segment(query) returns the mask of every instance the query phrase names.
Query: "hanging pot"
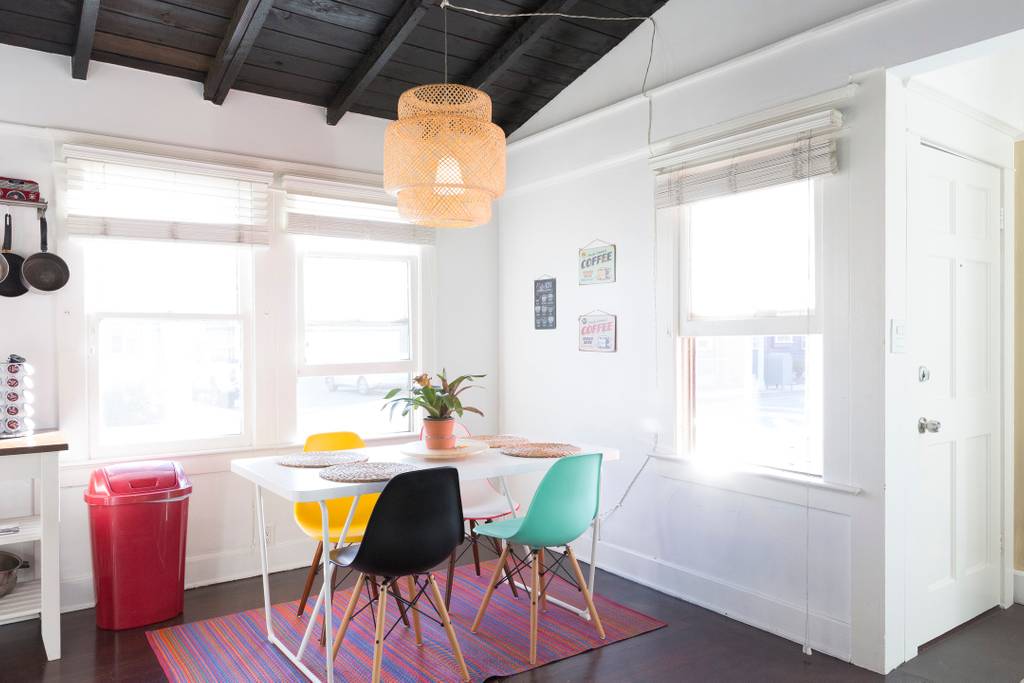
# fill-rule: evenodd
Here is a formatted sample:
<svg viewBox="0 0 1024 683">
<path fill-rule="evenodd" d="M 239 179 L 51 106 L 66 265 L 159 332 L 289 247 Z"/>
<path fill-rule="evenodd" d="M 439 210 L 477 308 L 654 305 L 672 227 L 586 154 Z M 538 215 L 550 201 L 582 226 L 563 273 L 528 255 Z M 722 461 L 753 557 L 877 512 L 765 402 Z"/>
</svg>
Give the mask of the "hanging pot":
<svg viewBox="0 0 1024 683">
<path fill-rule="evenodd" d="M 20 274 L 22 283 L 25 287 L 36 293 L 53 293 L 66 285 L 70 277 L 68 265 L 61 257 L 48 251 L 47 221 L 45 217 L 40 217 L 40 236 L 41 250 L 27 258 L 22 265 Z"/>
<path fill-rule="evenodd" d="M 8 267 L 8 274 L 0 283 L 0 296 L 9 297 L 17 297 L 26 293 L 27 289 L 22 283 L 20 275 L 23 258 L 11 251 L 12 235 L 12 220 L 10 214 L 6 214 L 4 221 L 4 236 L 2 248 L 0 254 Z"/>
</svg>

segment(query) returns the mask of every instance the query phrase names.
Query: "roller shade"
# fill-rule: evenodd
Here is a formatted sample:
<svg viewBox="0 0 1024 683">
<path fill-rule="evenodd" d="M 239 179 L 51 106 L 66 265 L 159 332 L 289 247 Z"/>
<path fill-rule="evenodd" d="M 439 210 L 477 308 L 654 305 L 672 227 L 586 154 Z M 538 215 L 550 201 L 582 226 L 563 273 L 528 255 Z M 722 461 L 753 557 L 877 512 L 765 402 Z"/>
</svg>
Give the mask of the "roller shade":
<svg viewBox="0 0 1024 683">
<path fill-rule="evenodd" d="M 824 135 L 735 156 L 726 160 L 688 166 L 658 175 L 655 199 L 657 208 L 664 208 L 708 199 L 728 194 L 753 190 L 833 173 L 838 170 L 835 135 Z"/>
<path fill-rule="evenodd" d="M 287 193 L 286 210 L 286 229 L 288 233 L 416 244 L 434 244 L 436 231 L 406 223 L 400 217 L 393 198 L 386 194 L 379 185 L 345 183 L 285 176 L 282 181 Z"/>
<path fill-rule="evenodd" d="M 66 213 L 65 228 L 69 234 L 80 235 L 218 242 L 232 242 L 267 245 L 270 241 L 269 213 L 272 173 L 249 169 L 111 150 L 65 145 L 64 150 L 66 177 L 65 199 Z"/>
</svg>

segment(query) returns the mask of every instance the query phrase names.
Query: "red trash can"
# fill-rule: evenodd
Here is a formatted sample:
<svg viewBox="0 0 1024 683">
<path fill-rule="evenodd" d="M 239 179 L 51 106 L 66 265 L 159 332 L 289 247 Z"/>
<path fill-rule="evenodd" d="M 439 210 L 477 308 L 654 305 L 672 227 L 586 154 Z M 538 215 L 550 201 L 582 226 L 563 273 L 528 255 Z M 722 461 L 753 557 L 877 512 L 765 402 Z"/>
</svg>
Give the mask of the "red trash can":
<svg viewBox="0 0 1024 683">
<path fill-rule="evenodd" d="M 97 627 L 117 631 L 167 620 L 183 611 L 184 572 L 188 503 L 192 488 L 179 463 L 171 461 L 148 461 L 112 465 L 94 470 L 84 497 L 89 508 Z"/>
</svg>

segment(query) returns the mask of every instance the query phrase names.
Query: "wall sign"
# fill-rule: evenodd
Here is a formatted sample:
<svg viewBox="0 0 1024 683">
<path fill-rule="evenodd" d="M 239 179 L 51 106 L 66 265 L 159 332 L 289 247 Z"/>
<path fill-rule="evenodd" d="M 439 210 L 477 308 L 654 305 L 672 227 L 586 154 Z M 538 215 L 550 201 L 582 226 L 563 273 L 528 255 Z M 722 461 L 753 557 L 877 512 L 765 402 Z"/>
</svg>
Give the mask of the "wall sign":
<svg viewBox="0 0 1024 683">
<path fill-rule="evenodd" d="M 578 266 L 579 270 L 579 284 L 583 285 L 609 283 L 616 282 L 616 248 L 614 244 L 600 243 L 596 240 L 579 250 Z"/>
<path fill-rule="evenodd" d="M 556 329 L 556 280 L 552 277 L 534 280 L 534 298 L 535 330 Z"/>
<path fill-rule="evenodd" d="M 579 317 L 579 350 L 587 352 L 604 352 L 608 353 L 617 351 L 617 316 L 600 311 L 596 311 Z"/>
</svg>

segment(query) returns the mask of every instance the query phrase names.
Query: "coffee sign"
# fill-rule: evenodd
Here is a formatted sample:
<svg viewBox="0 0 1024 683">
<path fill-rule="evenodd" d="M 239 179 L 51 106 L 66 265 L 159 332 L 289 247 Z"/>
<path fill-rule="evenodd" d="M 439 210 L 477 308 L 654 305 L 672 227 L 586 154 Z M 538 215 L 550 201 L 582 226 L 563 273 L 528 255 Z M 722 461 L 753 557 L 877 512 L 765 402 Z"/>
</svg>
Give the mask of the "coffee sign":
<svg viewBox="0 0 1024 683">
<path fill-rule="evenodd" d="M 594 352 L 615 352 L 617 348 L 617 316 L 603 313 L 595 313 L 579 316 L 579 351 Z"/>
<path fill-rule="evenodd" d="M 600 244 L 579 249 L 579 285 L 611 283 L 616 281 L 616 245 Z"/>
</svg>

